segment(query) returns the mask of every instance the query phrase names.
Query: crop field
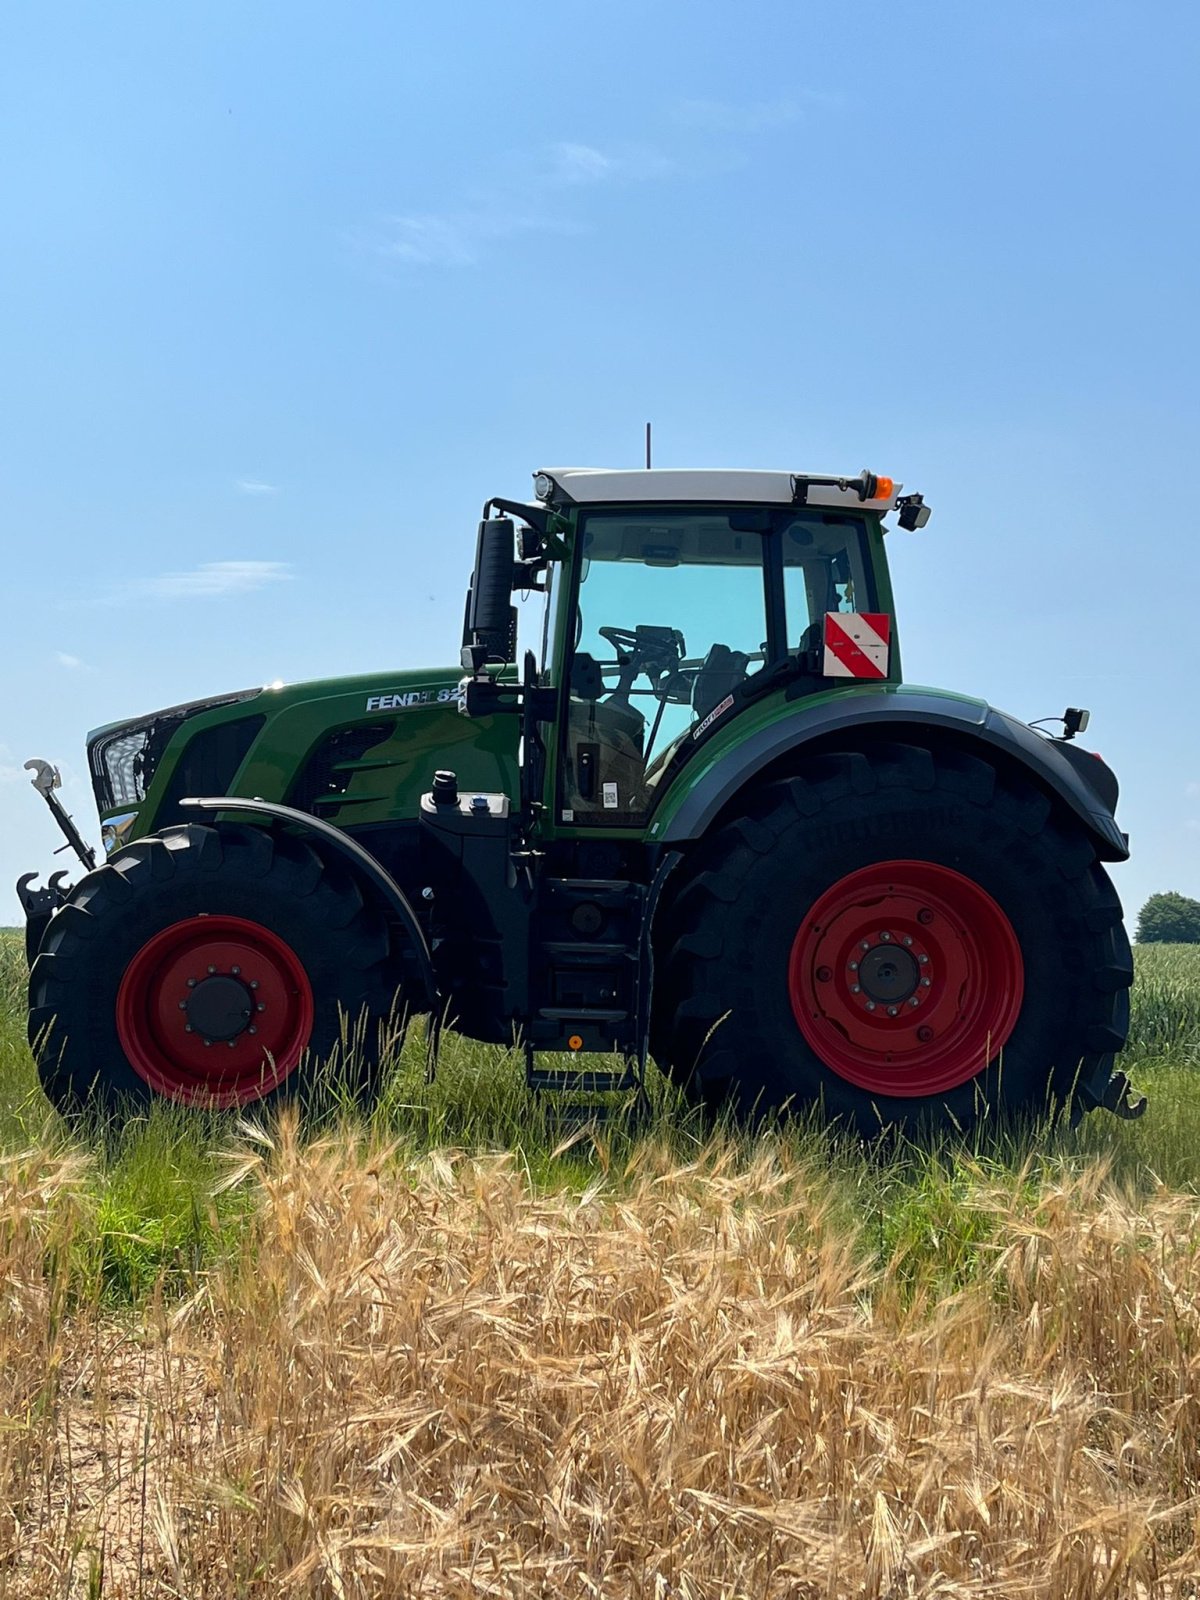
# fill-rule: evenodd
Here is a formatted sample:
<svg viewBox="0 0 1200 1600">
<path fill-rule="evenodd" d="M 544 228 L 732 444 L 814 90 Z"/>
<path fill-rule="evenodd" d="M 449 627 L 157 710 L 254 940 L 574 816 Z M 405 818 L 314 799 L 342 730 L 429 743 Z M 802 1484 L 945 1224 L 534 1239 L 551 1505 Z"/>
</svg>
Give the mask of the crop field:
<svg viewBox="0 0 1200 1600">
<path fill-rule="evenodd" d="M 1200 1571 L 1200 947 L 1139 948 L 1129 1071 L 1151 1107 L 1137 1124 L 1095 1114 L 1078 1131 L 1037 1129 L 996 1149 L 864 1150 L 805 1125 L 750 1135 L 700 1129 L 661 1083 L 648 1126 L 564 1135 L 528 1104 L 515 1059 L 451 1038 L 437 1083 L 425 1085 L 421 1039 L 409 1039 L 369 1124 L 334 1110 L 320 1127 L 163 1114 L 92 1145 L 72 1138 L 42 1101 L 23 1035 L 23 955 L 16 935 L 0 934 L 0 1600 L 88 1597 L 643 1597 L 647 1600 L 809 1600 L 829 1596 L 1196 1596 Z"/>
</svg>

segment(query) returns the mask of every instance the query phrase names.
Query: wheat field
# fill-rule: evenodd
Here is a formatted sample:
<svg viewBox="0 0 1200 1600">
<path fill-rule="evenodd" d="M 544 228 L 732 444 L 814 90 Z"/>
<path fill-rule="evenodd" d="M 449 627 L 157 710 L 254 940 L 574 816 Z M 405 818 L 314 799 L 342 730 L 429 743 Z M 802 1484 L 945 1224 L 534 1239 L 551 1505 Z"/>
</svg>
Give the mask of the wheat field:
<svg viewBox="0 0 1200 1600">
<path fill-rule="evenodd" d="M 1092 1116 L 1077 1134 L 1041 1129 L 1004 1149 L 863 1152 L 807 1126 L 749 1136 L 697 1128 L 661 1084 L 648 1126 L 562 1136 L 526 1102 L 514 1060 L 453 1040 L 438 1084 L 425 1086 L 415 1043 L 370 1123 L 334 1117 L 319 1131 L 162 1115 L 97 1149 L 73 1142 L 41 1102 L 21 1033 L 22 961 L 11 937 L 0 951 L 0 1600 L 51 1597 L 640 1597 L 651 1600 L 806 1600 L 819 1596 L 1195 1596 L 1200 1569 L 1200 949 L 1139 949 L 1131 1073 L 1153 1102 L 1139 1124 Z"/>
</svg>

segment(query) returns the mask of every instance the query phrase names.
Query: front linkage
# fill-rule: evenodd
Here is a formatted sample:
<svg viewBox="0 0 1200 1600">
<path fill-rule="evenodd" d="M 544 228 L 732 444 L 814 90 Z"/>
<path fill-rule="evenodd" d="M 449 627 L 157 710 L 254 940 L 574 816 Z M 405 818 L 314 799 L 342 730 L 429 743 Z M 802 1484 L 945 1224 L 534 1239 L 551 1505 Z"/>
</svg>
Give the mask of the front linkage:
<svg viewBox="0 0 1200 1600">
<path fill-rule="evenodd" d="M 69 868 L 52 873 L 45 887 L 35 887 L 38 872 L 25 873 L 17 880 L 17 893 L 26 917 L 26 954 L 31 965 L 51 916 L 67 900 L 73 886 L 64 883 Z M 87 873 L 96 867 L 96 852 L 84 839 L 69 813 L 65 809 L 56 791 L 61 788 L 61 775 L 58 768 L 45 760 L 34 758 L 25 763 L 25 770 L 33 772 L 32 785 L 45 800 L 66 841 L 55 853 L 73 850 Z"/>
</svg>

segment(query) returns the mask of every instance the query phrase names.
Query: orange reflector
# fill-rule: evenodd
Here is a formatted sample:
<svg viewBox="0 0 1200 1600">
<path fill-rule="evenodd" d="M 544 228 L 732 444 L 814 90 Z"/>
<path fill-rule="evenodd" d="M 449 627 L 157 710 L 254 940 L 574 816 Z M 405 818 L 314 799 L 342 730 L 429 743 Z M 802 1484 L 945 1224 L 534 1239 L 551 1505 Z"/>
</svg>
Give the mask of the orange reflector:
<svg viewBox="0 0 1200 1600">
<path fill-rule="evenodd" d="M 877 476 L 875 498 L 885 499 L 891 497 L 895 491 L 894 479 L 887 476 Z"/>
<path fill-rule="evenodd" d="M 583 1045 L 583 1038 L 576 1034 L 569 1037 L 568 1044 L 571 1051 L 579 1051 Z"/>
</svg>

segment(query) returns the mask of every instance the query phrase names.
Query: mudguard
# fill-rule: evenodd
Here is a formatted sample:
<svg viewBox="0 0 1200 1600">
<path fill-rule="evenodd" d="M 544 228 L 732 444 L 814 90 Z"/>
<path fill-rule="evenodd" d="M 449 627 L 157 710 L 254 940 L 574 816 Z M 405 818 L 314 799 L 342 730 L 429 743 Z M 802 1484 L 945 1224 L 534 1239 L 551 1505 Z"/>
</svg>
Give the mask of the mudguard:
<svg viewBox="0 0 1200 1600">
<path fill-rule="evenodd" d="M 403 891 L 381 864 L 353 838 L 331 823 L 280 803 L 234 796 L 181 799 L 180 808 L 253 814 L 292 826 L 316 839 L 342 856 L 374 890 L 384 909 L 396 918 L 409 937 L 427 1002 L 434 1005 L 437 991 L 429 945 L 412 905 Z"/>
<path fill-rule="evenodd" d="M 669 846 L 700 838 L 735 796 L 756 774 L 815 743 L 843 733 L 852 738 L 869 730 L 883 730 L 891 736 L 921 744 L 936 732 L 956 737 L 959 744 L 988 746 L 1024 769 L 1035 782 L 1070 810 L 1087 832 L 1101 861 L 1128 860 L 1128 842 L 1103 794 L 1085 780 L 1086 765 L 1065 757 L 1059 742 L 1046 739 L 1024 723 L 979 701 L 959 700 L 933 691 L 900 687 L 877 693 L 854 693 L 796 709 L 796 713 L 760 727 L 730 749 L 702 775 L 657 831 L 651 826 L 652 842 Z M 1097 787 L 1112 789 L 1114 782 L 1107 768 L 1097 762 Z"/>
</svg>

